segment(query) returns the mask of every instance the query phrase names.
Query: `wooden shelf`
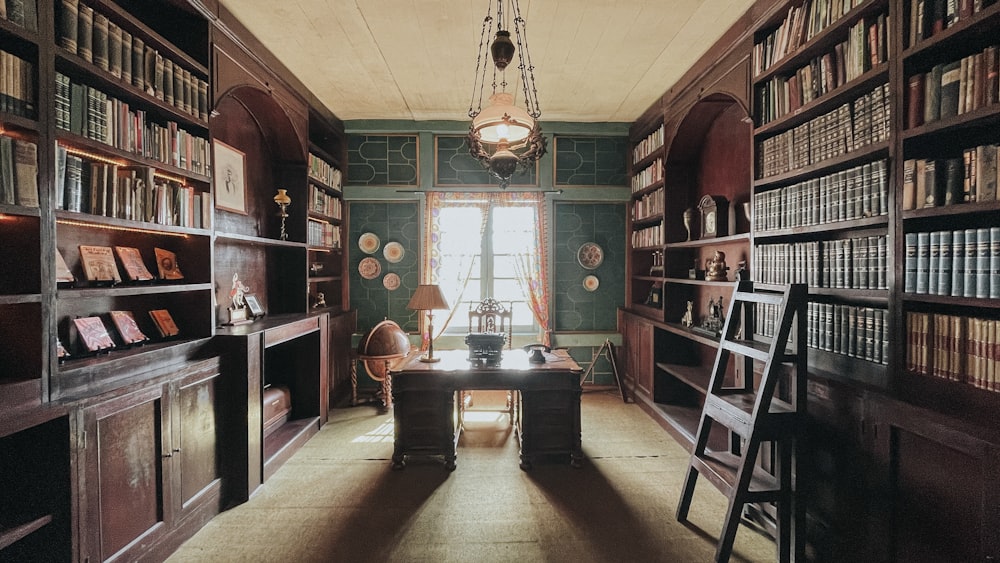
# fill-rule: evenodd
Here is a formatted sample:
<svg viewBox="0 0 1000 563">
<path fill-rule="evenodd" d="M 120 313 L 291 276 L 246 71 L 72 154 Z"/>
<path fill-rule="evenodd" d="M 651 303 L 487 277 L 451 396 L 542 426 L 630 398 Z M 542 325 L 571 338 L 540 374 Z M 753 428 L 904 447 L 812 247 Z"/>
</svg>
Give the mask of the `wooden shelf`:
<svg viewBox="0 0 1000 563">
<path fill-rule="evenodd" d="M 36 45 L 40 42 L 40 36 L 38 32 L 30 30 L 24 27 L 15 24 L 6 19 L 0 19 L 0 33 L 15 37 L 26 42 Z"/>
<path fill-rule="evenodd" d="M 343 192 L 341 188 L 334 187 L 328 184 L 324 181 L 309 174 L 308 178 L 308 182 L 314 184 L 328 192 L 332 192 L 333 195 L 342 196 Z"/>
<path fill-rule="evenodd" d="M 22 523 L 7 527 L 0 523 L 0 551 L 38 530 L 52 521 L 52 514 L 47 514 Z"/>
<path fill-rule="evenodd" d="M 886 307 L 889 301 L 889 289 L 858 289 L 809 287 L 809 294 L 811 297 L 820 296 L 833 297 L 843 301 L 853 301 L 868 305 Z"/>
<path fill-rule="evenodd" d="M 319 219 L 327 222 L 331 224 L 338 225 L 342 223 L 342 219 L 326 215 L 315 211 L 309 210 L 307 215 L 311 218 Z"/>
<path fill-rule="evenodd" d="M 0 295 L 0 305 L 13 305 L 33 303 L 41 303 L 42 299 L 40 294 L 26 294 L 22 295 Z"/>
<path fill-rule="evenodd" d="M 665 179 L 660 179 L 649 184 L 631 193 L 631 199 L 637 199 L 660 188 L 664 187 L 665 183 Z"/>
<path fill-rule="evenodd" d="M 915 45 L 903 50 L 902 57 L 906 72 L 921 68 L 925 69 L 931 64 L 939 61 L 941 52 L 953 53 L 970 46 L 969 36 L 978 36 L 984 38 L 986 42 L 995 42 L 997 25 L 1000 24 L 1000 4 L 995 4 L 967 18 L 960 20 L 953 25 L 919 42 Z"/>
<path fill-rule="evenodd" d="M 938 217 L 967 216 L 970 214 L 993 214 L 1000 210 L 1000 201 L 985 201 L 983 202 L 965 203 L 943 206 L 902 211 L 901 215 L 904 221 L 907 221 Z"/>
<path fill-rule="evenodd" d="M 668 284 L 689 285 L 693 285 L 711 287 L 717 287 L 732 288 L 736 282 L 734 281 L 717 281 L 683 278 L 668 278 L 663 278 L 663 282 Z"/>
<path fill-rule="evenodd" d="M 979 309 L 1000 309 L 1000 299 L 992 298 L 958 297 L 953 296 L 907 293 L 902 293 L 901 297 L 904 302 L 915 303 L 923 303 L 952 306 L 969 307 Z"/>
<path fill-rule="evenodd" d="M 27 207 L 15 205 L 0 204 L 0 215 L 8 215 L 34 217 L 40 217 L 40 209 L 36 207 Z"/>
<path fill-rule="evenodd" d="M 343 279 L 342 276 L 310 276 L 307 280 L 311 283 L 320 283 L 325 282 L 340 281 Z"/>
<path fill-rule="evenodd" d="M 150 222 L 129 220 L 77 212 L 60 210 L 55 210 L 56 222 L 69 222 L 97 227 L 111 227 L 123 230 L 142 230 L 154 234 L 169 234 L 199 236 L 210 237 L 211 230 L 197 228 L 166 225 Z"/>
<path fill-rule="evenodd" d="M 77 148 L 82 148 L 112 158 L 119 158 L 140 165 L 148 166 L 169 174 L 182 177 L 192 181 L 203 183 L 210 183 L 211 177 L 200 174 L 131 152 L 79 135 L 63 129 L 56 129 L 56 137 L 62 145 Z"/>
<path fill-rule="evenodd" d="M 921 139 L 925 137 L 954 135 L 972 130 L 995 130 L 1000 123 L 1000 104 L 993 104 L 978 108 L 974 110 L 936 120 L 902 131 L 901 136 L 905 144 L 910 144 L 917 139 Z"/>
<path fill-rule="evenodd" d="M 750 233 L 738 233 L 738 234 L 705 239 L 668 243 L 664 246 L 666 250 L 681 249 L 699 248 L 717 246 L 727 244 L 750 242 Z"/>
<path fill-rule="evenodd" d="M 13 128 L 37 133 L 40 128 L 39 122 L 37 120 L 8 112 L 0 112 L 0 123 L 7 129 Z"/>
<path fill-rule="evenodd" d="M 861 229 L 877 227 L 886 228 L 889 223 L 888 215 L 880 215 L 871 217 L 806 226 L 754 232 L 754 243 L 763 242 L 773 242 L 777 239 L 784 239 L 793 238 L 797 240 L 825 240 L 827 235 L 840 232 L 853 232 Z"/>
<path fill-rule="evenodd" d="M 265 246 L 295 248 L 307 248 L 306 244 L 301 242 L 282 240 L 235 233 L 227 233 L 216 231 L 216 240 L 237 242 Z"/>
<path fill-rule="evenodd" d="M 633 174 L 649 167 L 657 157 L 663 157 L 663 145 L 660 146 L 650 151 L 651 152 L 639 160 L 633 163 L 632 168 Z"/>
<path fill-rule="evenodd" d="M 111 296 L 123 296 L 148 295 L 202 291 L 211 291 L 215 288 L 212 283 L 173 283 L 165 282 L 152 285 L 119 285 L 111 287 L 75 288 L 58 289 L 58 295 L 60 299 L 84 299 L 101 298 Z"/>
<path fill-rule="evenodd" d="M 662 328 L 668 332 L 679 335 L 701 344 L 715 348 L 719 346 L 719 338 L 706 335 L 694 331 L 678 323 L 663 323 Z"/>
<path fill-rule="evenodd" d="M 707 393 L 711 378 L 711 368 L 704 366 L 691 366 L 672 364 L 657 362 L 656 367 L 663 371 L 680 380 L 703 395 Z"/>
<path fill-rule="evenodd" d="M 637 219 L 633 219 L 632 222 L 633 228 L 641 228 L 649 226 L 653 226 L 658 224 L 662 222 L 664 218 L 662 213 L 658 213 L 643 218 Z"/>
</svg>

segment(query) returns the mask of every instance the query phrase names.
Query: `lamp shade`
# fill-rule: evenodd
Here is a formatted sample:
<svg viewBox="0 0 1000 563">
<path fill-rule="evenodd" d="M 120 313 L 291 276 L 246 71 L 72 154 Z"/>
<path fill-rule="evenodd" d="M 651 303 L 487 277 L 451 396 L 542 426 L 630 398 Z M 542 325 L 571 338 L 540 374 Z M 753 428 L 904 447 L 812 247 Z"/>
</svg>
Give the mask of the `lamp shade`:
<svg viewBox="0 0 1000 563">
<path fill-rule="evenodd" d="M 499 143 L 502 138 L 512 145 L 527 138 L 535 125 L 535 120 L 522 108 L 514 105 L 514 97 L 511 93 L 501 92 L 491 95 L 490 100 L 490 105 L 482 110 L 473 120 L 473 130 L 479 133 L 481 140 L 485 143 Z"/>
<path fill-rule="evenodd" d="M 450 308 L 439 286 L 432 284 L 420 284 L 416 289 L 407 306 L 409 310 L 446 310 Z"/>
</svg>

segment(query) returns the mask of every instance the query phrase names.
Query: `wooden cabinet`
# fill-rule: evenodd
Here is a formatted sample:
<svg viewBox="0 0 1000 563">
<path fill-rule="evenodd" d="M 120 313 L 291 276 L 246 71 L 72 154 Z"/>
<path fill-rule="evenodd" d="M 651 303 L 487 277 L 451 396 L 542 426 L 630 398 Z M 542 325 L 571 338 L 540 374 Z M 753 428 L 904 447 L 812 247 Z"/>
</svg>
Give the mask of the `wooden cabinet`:
<svg viewBox="0 0 1000 563">
<path fill-rule="evenodd" d="M 82 408 L 82 436 L 78 452 L 82 468 L 79 489 L 87 492 L 80 497 L 82 515 L 81 558 L 95 560 L 133 560 L 163 547 L 172 532 L 198 513 L 206 520 L 221 510 L 223 419 L 220 386 L 219 358 L 189 364 L 176 379 L 143 388 Z"/>
</svg>

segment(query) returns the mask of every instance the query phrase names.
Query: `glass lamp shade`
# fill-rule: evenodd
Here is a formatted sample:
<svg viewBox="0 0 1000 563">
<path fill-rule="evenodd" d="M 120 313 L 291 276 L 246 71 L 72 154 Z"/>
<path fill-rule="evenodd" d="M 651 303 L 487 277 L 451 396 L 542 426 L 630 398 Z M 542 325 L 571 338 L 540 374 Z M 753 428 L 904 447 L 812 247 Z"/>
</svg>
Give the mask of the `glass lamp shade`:
<svg viewBox="0 0 1000 563">
<path fill-rule="evenodd" d="M 479 133 L 482 142 L 495 144 L 505 140 L 512 145 L 526 139 L 530 134 L 535 124 L 534 120 L 524 109 L 514 105 L 514 97 L 511 93 L 501 92 L 493 94 L 490 98 L 490 105 L 482 110 L 473 120 L 473 129 Z"/>
<path fill-rule="evenodd" d="M 489 169 L 500 178 L 510 178 L 515 172 L 519 162 L 519 158 L 505 146 L 507 145 L 501 142 L 501 148 L 496 151 L 490 158 L 489 165 Z"/>
<path fill-rule="evenodd" d="M 287 189 L 278 189 L 276 194 L 273 199 L 277 205 L 287 205 L 291 203 L 291 199 L 287 193 Z"/>
</svg>

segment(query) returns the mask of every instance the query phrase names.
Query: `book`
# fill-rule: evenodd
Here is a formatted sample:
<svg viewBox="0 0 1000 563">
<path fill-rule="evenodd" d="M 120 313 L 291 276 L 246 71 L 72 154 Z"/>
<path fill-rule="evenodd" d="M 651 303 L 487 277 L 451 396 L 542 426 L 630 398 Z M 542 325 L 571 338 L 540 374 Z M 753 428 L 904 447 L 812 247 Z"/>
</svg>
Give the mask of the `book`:
<svg viewBox="0 0 1000 563">
<path fill-rule="evenodd" d="M 85 317 L 73 319 L 74 325 L 76 326 L 80 340 L 87 351 L 94 352 L 111 349 L 115 347 L 114 342 L 109 334 L 105 325 L 99 317 Z"/>
<path fill-rule="evenodd" d="M 6 136 L 0 136 L 0 203 L 12 205 L 16 204 L 16 188 L 14 176 L 14 139 Z"/>
<path fill-rule="evenodd" d="M 99 68 L 103 70 L 109 70 L 109 20 L 104 14 L 95 11 L 93 17 L 92 52 L 93 63 Z"/>
<path fill-rule="evenodd" d="M 37 145 L 33 142 L 17 139 L 14 143 L 15 160 L 14 167 L 14 172 L 16 187 L 16 204 L 26 207 L 39 207 Z"/>
<path fill-rule="evenodd" d="M 123 268 L 127 279 L 131 281 L 143 281 L 152 280 L 153 276 L 146 267 L 138 249 L 133 247 L 115 246 L 114 249 Z"/>
<path fill-rule="evenodd" d="M 939 114 L 940 118 L 952 117 L 958 115 L 960 88 L 960 81 L 961 65 L 960 61 L 954 61 L 943 66 L 941 73 L 940 102 Z"/>
<path fill-rule="evenodd" d="M 975 201 L 993 201 L 998 199 L 998 151 L 1000 148 L 998 145 L 991 144 L 976 147 L 976 152 L 977 168 L 975 169 L 977 190 Z"/>
<path fill-rule="evenodd" d="M 94 13 L 93 8 L 81 3 L 78 8 L 77 54 L 88 62 L 93 62 L 93 31 Z"/>
<path fill-rule="evenodd" d="M 132 84 L 132 44 L 133 42 L 132 35 L 124 29 L 121 29 L 121 51 L 120 55 L 121 67 L 121 78 L 124 83 L 128 84 Z"/>
<path fill-rule="evenodd" d="M 145 342 L 149 339 L 140 329 L 133 315 L 130 311 L 124 311 L 117 310 L 109 312 L 110 317 L 123 343 L 127 345 Z"/>
<path fill-rule="evenodd" d="M 990 248 L 989 269 L 989 280 L 988 297 L 992 299 L 996 299 L 1000 298 L 1000 227 L 991 227 L 989 230 Z"/>
<path fill-rule="evenodd" d="M 108 70 L 117 78 L 122 78 L 122 31 L 120 27 L 113 22 L 109 22 L 108 27 Z"/>
<path fill-rule="evenodd" d="M 150 310 L 149 314 L 162 338 L 166 338 L 178 335 L 179 334 L 179 330 L 168 310 L 164 309 L 160 309 L 156 310 Z"/>
<path fill-rule="evenodd" d="M 120 282 L 121 280 L 111 248 L 101 246 L 79 245 L 81 262 L 86 279 L 90 281 L 105 281 Z"/>
<path fill-rule="evenodd" d="M 71 284 L 76 281 L 75 277 L 66 262 L 60 251 L 56 248 L 55 255 L 55 275 L 57 283 L 62 284 Z"/>
<path fill-rule="evenodd" d="M 916 279 L 915 292 L 918 294 L 928 294 L 930 259 L 930 233 L 922 232 L 917 235 L 917 256 Z"/>
<path fill-rule="evenodd" d="M 60 0 L 57 6 L 57 33 L 59 45 L 73 54 L 77 54 L 78 14 L 78 0 Z"/>
<path fill-rule="evenodd" d="M 951 296 L 959 297 L 963 296 L 964 289 L 965 267 L 965 230 L 954 230 L 952 233 L 952 250 L 951 255 L 952 263 Z"/>
<path fill-rule="evenodd" d="M 916 291 L 917 270 L 917 233 L 906 233 L 905 236 L 904 285 L 904 292 L 908 293 L 912 293 Z"/>
<path fill-rule="evenodd" d="M 922 73 L 918 73 L 908 78 L 907 99 L 907 117 L 906 128 L 914 128 L 920 126 L 925 122 L 926 108 L 928 104 L 926 102 L 930 81 L 926 81 L 926 74 Z"/>
<path fill-rule="evenodd" d="M 943 178 L 945 185 L 943 190 L 944 194 L 944 205 L 948 205 L 962 203 L 969 200 L 965 199 L 965 185 L 964 181 L 966 177 L 963 159 L 958 157 L 944 159 L 938 162 L 943 165 L 944 169 L 939 176 Z"/>
<path fill-rule="evenodd" d="M 154 248 L 160 278 L 166 280 L 176 280 L 185 279 L 180 270 L 175 253 L 164 249 L 158 248 Z"/>
<path fill-rule="evenodd" d="M 940 118 L 941 101 L 941 83 L 944 64 L 936 64 L 927 74 L 925 80 L 925 91 L 923 121 L 927 123 L 935 121 Z"/>
</svg>

